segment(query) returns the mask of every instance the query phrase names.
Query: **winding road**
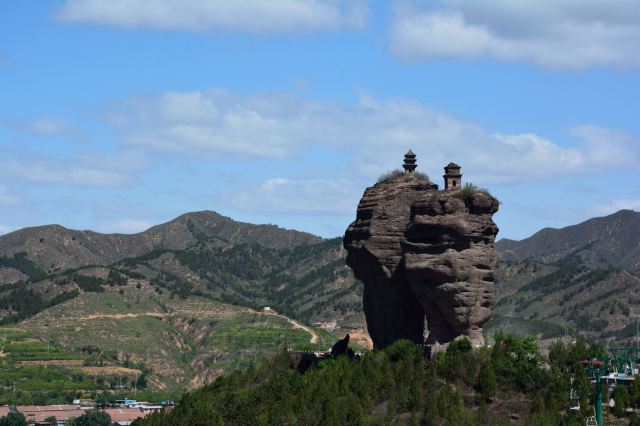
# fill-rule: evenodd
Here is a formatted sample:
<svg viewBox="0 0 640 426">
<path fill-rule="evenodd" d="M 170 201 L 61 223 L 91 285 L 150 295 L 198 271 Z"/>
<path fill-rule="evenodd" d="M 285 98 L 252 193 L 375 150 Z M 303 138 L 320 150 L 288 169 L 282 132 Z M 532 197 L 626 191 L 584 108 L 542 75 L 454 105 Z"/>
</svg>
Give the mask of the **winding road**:
<svg viewBox="0 0 640 426">
<path fill-rule="evenodd" d="M 310 343 L 314 344 L 319 342 L 320 337 L 315 330 L 309 327 L 302 324 L 297 321 L 283 315 L 277 313 L 273 311 L 262 311 L 259 313 L 266 315 L 276 316 L 282 318 L 286 320 L 295 328 L 301 329 L 305 331 L 311 335 Z"/>
</svg>

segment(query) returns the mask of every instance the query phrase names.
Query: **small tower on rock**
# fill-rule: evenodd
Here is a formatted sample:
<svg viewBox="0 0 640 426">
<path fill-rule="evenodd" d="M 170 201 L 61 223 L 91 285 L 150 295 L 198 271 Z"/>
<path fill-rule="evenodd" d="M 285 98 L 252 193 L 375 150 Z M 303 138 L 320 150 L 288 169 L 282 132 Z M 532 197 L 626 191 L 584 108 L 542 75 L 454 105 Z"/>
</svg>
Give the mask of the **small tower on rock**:
<svg viewBox="0 0 640 426">
<path fill-rule="evenodd" d="M 445 185 L 445 190 L 457 190 L 461 189 L 462 185 L 462 175 L 460 172 L 461 167 L 452 162 L 444 167 L 445 173 L 443 176 Z"/>
<path fill-rule="evenodd" d="M 405 173 L 413 173 L 415 170 L 417 166 L 416 161 L 416 155 L 410 150 L 405 154 L 404 158 L 404 162 L 403 167 L 405 169 Z"/>
</svg>

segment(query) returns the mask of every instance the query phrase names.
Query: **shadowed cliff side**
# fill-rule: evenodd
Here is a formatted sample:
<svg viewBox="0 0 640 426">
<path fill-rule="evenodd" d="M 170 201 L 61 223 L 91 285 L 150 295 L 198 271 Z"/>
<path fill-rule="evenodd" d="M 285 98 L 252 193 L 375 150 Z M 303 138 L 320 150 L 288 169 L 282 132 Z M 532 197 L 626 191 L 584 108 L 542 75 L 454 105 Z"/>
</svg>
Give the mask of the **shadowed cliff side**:
<svg viewBox="0 0 640 426">
<path fill-rule="evenodd" d="M 348 252 L 347 263 L 358 279 L 364 283 L 363 305 L 369 333 L 376 347 L 384 347 L 399 339 L 408 339 L 416 343 L 422 343 L 424 331 L 424 313 L 410 287 L 405 275 L 404 266 L 403 249 L 401 243 L 410 220 L 412 203 L 420 198 L 425 192 L 437 190 L 438 187 L 417 173 L 402 174 L 367 189 L 358 205 L 357 218 L 347 229 L 343 242 Z"/>
<path fill-rule="evenodd" d="M 410 151 L 405 158 L 405 173 L 396 173 L 366 190 L 358 206 L 356 219 L 346 230 L 343 243 L 348 252 L 347 262 L 358 279 L 364 283 L 363 305 L 369 333 L 376 347 L 385 347 L 399 339 L 408 339 L 419 344 L 424 343 L 426 318 L 429 335 L 427 342 L 445 344 L 459 336 L 468 336 L 474 344 L 483 344 L 482 325 L 490 318 L 494 301 L 494 269 L 496 261 L 494 242 L 498 229 L 491 217 L 498 209 L 498 201 L 486 192 L 468 188 L 460 191 L 459 166 L 452 163 L 445 169 L 445 191 L 438 191 L 438 187 L 424 175 L 415 172 L 415 155 Z"/>
<path fill-rule="evenodd" d="M 498 201 L 486 192 L 476 191 L 463 198 L 458 190 L 426 194 L 412 205 L 411 221 L 408 227 L 403 244 L 406 277 L 426 316 L 429 332 L 427 344 L 446 343 L 459 336 L 466 336 L 475 344 L 484 344 L 482 325 L 490 319 L 494 303 L 494 289 L 496 257 L 494 243 L 498 229 L 491 217 L 498 209 Z"/>
</svg>

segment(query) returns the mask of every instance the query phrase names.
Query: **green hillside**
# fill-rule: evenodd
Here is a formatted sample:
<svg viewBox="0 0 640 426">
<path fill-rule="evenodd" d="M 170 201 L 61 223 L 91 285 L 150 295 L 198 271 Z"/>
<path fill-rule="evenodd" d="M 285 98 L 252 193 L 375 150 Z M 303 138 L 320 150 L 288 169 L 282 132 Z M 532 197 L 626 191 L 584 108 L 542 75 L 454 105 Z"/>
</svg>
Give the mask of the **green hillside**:
<svg viewBox="0 0 640 426">
<path fill-rule="evenodd" d="M 247 365 L 286 347 L 315 347 L 326 351 L 338 335 L 364 326 L 361 310 L 361 286 L 353 278 L 344 263 L 340 239 L 327 240 L 283 248 L 252 243 L 229 244 L 214 237 L 202 237 L 187 250 L 157 249 L 140 256 L 125 258 L 109 265 L 87 265 L 62 271 L 45 272 L 24 253 L 4 258 L 4 267 L 19 270 L 23 277 L 0 286 L 0 322 L 28 333 L 40 342 L 50 342 L 61 345 L 73 354 L 82 354 L 83 348 L 92 347 L 103 358 L 116 365 L 140 364 L 149 370 L 149 390 L 175 392 L 204 385 L 222 374 Z M 339 323 L 333 333 L 308 325 L 337 319 Z"/>
<path fill-rule="evenodd" d="M 63 250 L 74 237 L 58 227 L 49 227 L 41 242 L 29 232 L 0 237 L 4 253 L 0 258 L 0 324 L 27 334 L 38 343 L 56 345 L 82 360 L 87 347 L 115 366 L 138 364 L 147 367 L 149 390 L 175 392 L 204 385 L 219 376 L 275 353 L 285 346 L 308 346 L 314 338 L 316 348 L 327 349 L 335 339 L 349 332 L 360 345 L 367 347 L 366 325 L 362 311 L 362 287 L 345 265 L 341 238 L 327 240 L 268 225 L 247 225 L 207 212 L 186 215 L 132 237 L 127 244 L 94 247 L 93 253 L 109 252 L 94 263 Z M 640 281 L 632 255 L 619 256 L 619 263 L 601 255 L 604 247 L 631 247 L 627 228 L 634 230 L 640 214 L 624 212 L 559 230 L 546 230 L 520 242 L 506 241 L 496 244 L 502 258 L 497 269 L 495 314 L 484 329 L 489 341 L 497 330 L 536 335 L 546 346 L 565 334 L 581 334 L 609 345 L 628 345 L 635 336 L 634 314 L 640 310 Z M 52 267 L 41 262 L 42 251 L 52 250 L 73 268 Z M 61 241 L 36 253 L 16 251 L 47 240 Z M 132 257 L 130 247 L 153 247 Z M 540 256 L 541 247 L 546 247 L 553 256 Z M 119 241 L 120 236 L 104 236 L 103 241 Z M 151 245 L 141 245 L 140 241 L 156 241 Z M 21 242 L 12 249 L 10 241 Z"/>
<path fill-rule="evenodd" d="M 457 341 L 431 360 L 423 358 L 422 348 L 408 341 L 399 341 L 382 351 L 370 351 L 361 358 L 350 360 L 345 356 L 324 360 L 304 373 L 289 368 L 285 354 L 218 379 L 213 383 L 184 396 L 176 408 L 167 413 L 159 413 L 137 422 L 137 426 L 174 425 L 262 425 L 285 424 L 324 425 L 396 425 L 504 425 L 516 423 L 530 425 L 583 425 L 587 416 L 593 415 L 593 387 L 580 362 L 584 358 L 603 355 L 603 348 L 597 345 L 588 346 L 582 339 L 568 346 L 561 344 L 554 345 L 548 357 L 541 355 L 534 339 L 501 334 L 495 337 L 499 343 L 492 347 L 472 348 L 468 340 Z M 629 417 L 622 409 L 606 413 L 607 424 L 625 424 Z M 640 405 L 640 381 L 625 396 L 628 406 Z M 571 387 L 579 396 L 581 409 L 573 412 L 568 409 Z M 617 401 L 621 407 L 624 401 L 620 397 Z"/>
<path fill-rule="evenodd" d="M 634 341 L 636 332 L 635 315 L 640 314 L 640 275 L 637 268 L 639 257 L 634 255 L 639 244 L 640 213 L 622 211 L 606 217 L 593 219 L 574 226 L 556 230 L 544 230 L 521 242 L 511 241 L 500 242 L 496 245 L 502 260 L 498 263 L 496 284 L 497 302 L 494 315 L 485 328 L 488 337 L 497 329 L 504 329 L 515 332 L 535 335 L 543 340 L 551 341 L 560 336 L 581 334 L 610 345 L 629 345 Z"/>
</svg>

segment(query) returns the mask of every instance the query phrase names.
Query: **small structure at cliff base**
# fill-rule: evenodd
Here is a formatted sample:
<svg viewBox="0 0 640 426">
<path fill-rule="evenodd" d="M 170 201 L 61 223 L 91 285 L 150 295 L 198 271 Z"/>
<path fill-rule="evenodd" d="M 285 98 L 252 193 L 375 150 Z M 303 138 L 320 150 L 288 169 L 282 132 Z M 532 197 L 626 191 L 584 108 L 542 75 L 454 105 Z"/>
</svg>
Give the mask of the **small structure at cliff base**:
<svg viewBox="0 0 640 426">
<path fill-rule="evenodd" d="M 445 169 L 445 190 L 441 191 L 423 174 L 413 172 L 417 166 L 413 152 L 409 151 L 405 157 L 405 173 L 398 173 L 366 189 L 357 209 L 357 219 L 350 224 L 344 235 L 343 244 L 348 253 L 347 263 L 364 286 L 363 305 L 369 333 L 376 347 L 384 347 L 400 339 L 408 339 L 418 344 L 446 344 L 461 336 L 468 337 L 474 345 L 483 345 L 482 325 L 491 318 L 494 302 L 494 271 L 496 260 L 494 244 L 498 229 L 491 216 L 498 210 L 499 202 L 486 191 L 469 188 L 462 190 L 460 166 L 451 162 Z"/>
</svg>

